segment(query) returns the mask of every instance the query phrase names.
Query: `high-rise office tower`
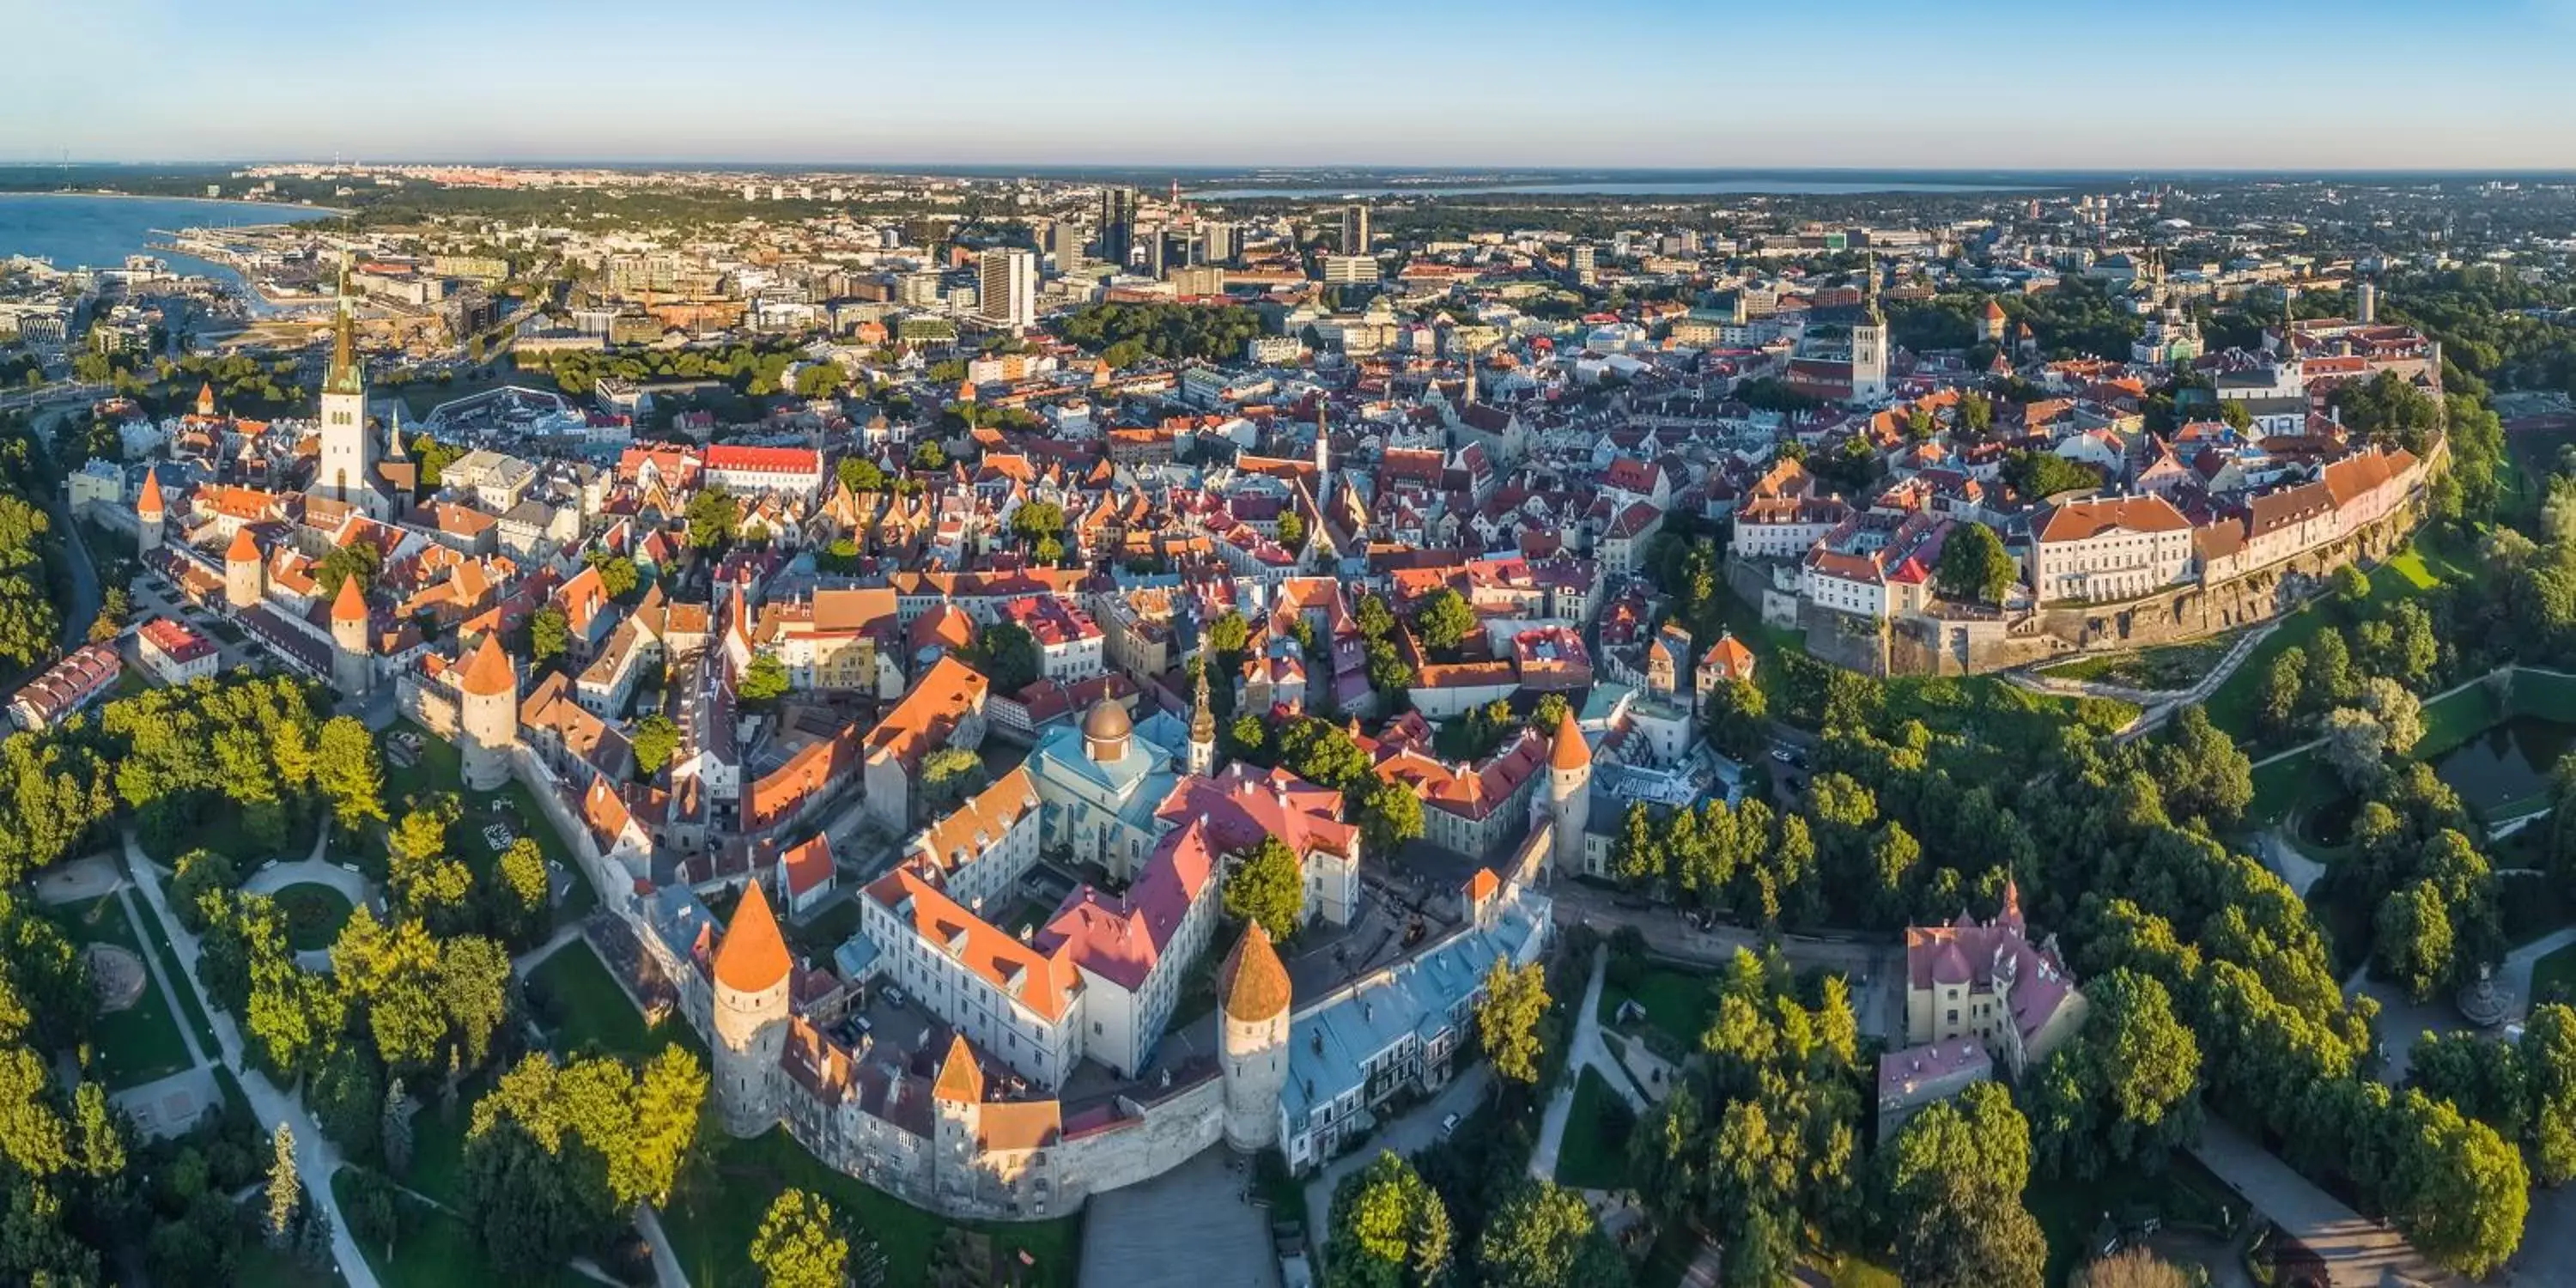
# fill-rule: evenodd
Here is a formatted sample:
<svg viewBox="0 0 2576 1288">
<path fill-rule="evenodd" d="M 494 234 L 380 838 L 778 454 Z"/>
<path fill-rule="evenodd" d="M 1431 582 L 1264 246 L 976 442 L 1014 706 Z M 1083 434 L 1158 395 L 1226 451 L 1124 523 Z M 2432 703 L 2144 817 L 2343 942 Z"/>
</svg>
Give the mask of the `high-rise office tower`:
<svg viewBox="0 0 2576 1288">
<path fill-rule="evenodd" d="M 1369 210 L 1364 204 L 1353 204 L 1343 209 L 1340 238 L 1342 254 L 1354 256 L 1368 254 L 1370 241 Z"/>
<path fill-rule="evenodd" d="M 1051 229 L 1051 249 L 1056 261 L 1056 272 L 1071 273 L 1077 270 L 1081 264 L 1084 239 L 1082 226 L 1070 220 L 1058 220 Z"/>
<path fill-rule="evenodd" d="M 1230 264 L 1235 257 L 1236 226 L 1228 221 L 1202 221 L 1201 227 L 1204 244 L 1204 261 L 1211 264 Z"/>
<path fill-rule="evenodd" d="M 1125 270 L 1133 250 L 1136 212 L 1136 194 L 1133 188 L 1120 186 L 1105 188 L 1103 193 L 1100 237 L 1102 258 L 1116 269 Z"/>
<path fill-rule="evenodd" d="M 1017 329 L 1034 325 L 1035 319 L 1036 255 L 1027 249 L 1001 248 L 982 252 L 978 258 L 978 301 L 983 315 L 995 325 Z"/>
</svg>

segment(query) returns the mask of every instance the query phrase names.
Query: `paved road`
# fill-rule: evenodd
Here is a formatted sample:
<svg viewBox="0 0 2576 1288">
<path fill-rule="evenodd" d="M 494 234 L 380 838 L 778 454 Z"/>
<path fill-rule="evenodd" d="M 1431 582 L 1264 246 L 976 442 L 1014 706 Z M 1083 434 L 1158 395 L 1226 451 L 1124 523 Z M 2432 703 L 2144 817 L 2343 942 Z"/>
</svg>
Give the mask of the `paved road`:
<svg viewBox="0 0 2576 1288">
<path fill-rule="evenodd" d="M 2428 1284 L 2452 1284 L 2458 1280 L 2426 1259 L 2394 1231 L 2362 1217 L 2296 1173 L 2277 1158 L 2224 1122 L 2210 1121 L 2193 1153 L 2260 1211 L 2326 1261 L 2332 1288 L 2378 1288 L 2387 1272 L 2410 1276 Z"/>
<path fill-rule="evenodd" d="M 1306 1187 L 1307 1229 L 1317 1253 L 1317 1268 L 1320 1273 L 1323 1247 L 1329 1229 L 1327 1219 L 1333 1191 L 1343 1177 L 1363 1169 L 1387 1149 L 1408 1156 L 1439 1142 L 1439 1125 L 1447 1114 L 1469 1115 L 1486 1097 L 1491 1077 L 1490 1066 L 1481 1061 L 1439 1093 L 1402 1116 L 1382 1123 L 1376 1134 L 1358 1148 L 1329 1164 Z"/>
<path fill-rule="evenodd" d="M 48 906 L 82 902 L 112 893 L 125 883 L 125 877 L 110 855 L 103 853 L 87 856 L 50 868 L 35 878 L 34 885 L 38 900 Z"/>
<path fill-rule="evenodd" d="M 1529 1164 L 1529 1175 L 1542 1180 L 1553 1179 L 1574 1096 L 1583 1069 L 1592 1068 L 1641 1116 L 1651 1105 L 1602 1042 L 1596 1016 L 1606 975 L 1607 945 L 1596 947 L 1564 1070 L 1544 1112 L 1541 1131 Z"/>
<path fill-rule="evenodd" d="M 1270 1239 L 1268 1210 L 1248 1201 L 1248 1165 L 1221 1143 L 1155 1178 L 1090 1197 L 1082 1214 L 1083 1232 L 1078 1283 L 1123 1288 L 1277 1288 L 1281 1277 Z"/>
<path fill-rule="evenodd" d="M 1763 931 L 1724 925 L 1699 930 L 1677 911 L 1661 906 L 1631 907 L 1640 901 L 1575 881 L 1554 882 L 1549 891 L 1558 925 L 1584 924 L 1605 935 L 1620 926 L 1632 926 L 1645 936 L 1649 950 L 1662 956 L 1713 966 L 1727 965 L 1740 948 L 1759 955 L 1775 943 L 1785 960 L 1795 968 L 1834 971 L 1848 977 L 1859 1027 L 1865 1035 L 1884 1038 L 1901 1035 L 1903 1027 L 1902 946 L 1862 939 L 1800 935 L 1772 936 Z"/>
<path fill-rule="evenodd" d="M 49 499 L 48 508 L 57 527 L 64 534 L 71 580 L 71 596 L 64 615 L 61 641 L 66 652 L 86 642 L 90 628 L 101 610 L 103 592 L 95 565 L 79 526 L 74 522 L 66 498 L 58 496 Z"/>
<path fill-rule="evenodd" d="M 124 847 L 136 887 L 164 926 L 183 969 L 218 1037 L 221 1062 L 234 1074 L 256 1118 L 265 1128 L 287 1125 L 295 1140 L 299 1175 L 331 1225 L 334 1256 L 347 1288 L 378 1288 L 379 1282 L 355 1242 L 329 1182 L 342 1162 L 339 1153 L 295 1097 L 273 1085 L 265 1074 L 244 1064 L 239 1028 L 231 1016 L 214 1005 L 197 976 L 201 948 L 197 937 L 171 913 L 161 887 L 161 878 L 129 830 L 124 837 Z"/>
</svg>

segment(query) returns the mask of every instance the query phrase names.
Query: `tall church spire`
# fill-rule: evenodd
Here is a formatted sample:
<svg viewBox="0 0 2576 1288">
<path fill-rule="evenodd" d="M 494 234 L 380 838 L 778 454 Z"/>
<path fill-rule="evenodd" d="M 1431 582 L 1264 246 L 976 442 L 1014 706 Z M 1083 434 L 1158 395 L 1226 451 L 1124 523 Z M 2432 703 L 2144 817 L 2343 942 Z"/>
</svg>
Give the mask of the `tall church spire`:
<svg viewBox="0 0 2576 1288">
<path fill-rule="evenodd" d="M 1213 707 L 1209 671 L 1213 667 L 1216 655 L 1211 642 L 1202 646 L 1187 753 L 1187 769 L 1192 775 L 1205 776 L 1213 774 L 1216 742 L 1216 719 Z"/>
<path fill-rule="evenodd" d="M 354 349 L 354 322 L 350 302 L 350 272 L 348 250 L 343 247 L 338 278 L 337 313 L 334 323 L 333 349 L 324 387 L 326 393 L 364 394 L 363 370 L 357 364 Z"/>
</svg>

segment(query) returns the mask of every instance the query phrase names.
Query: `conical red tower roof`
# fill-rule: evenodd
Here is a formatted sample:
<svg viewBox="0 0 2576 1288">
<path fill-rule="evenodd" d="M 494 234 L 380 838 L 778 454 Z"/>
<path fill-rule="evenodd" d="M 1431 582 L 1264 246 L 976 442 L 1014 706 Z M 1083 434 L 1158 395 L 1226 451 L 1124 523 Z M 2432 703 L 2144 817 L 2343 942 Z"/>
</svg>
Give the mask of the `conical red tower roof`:
<svg viewBox="0 0 2576 1288">
<path fill-rule="evenodd" d="M 156 519 L 166 514 L 166 506 L 162 492 L 157 481 L 157 474 L 147 468 L 144 482 L 136 504 L 136 511 L 139 516 Z"/>
<path fill-rule="evenodd" d="M 485 696 L 510 693 L 515 689 L 516 679 L 509 660 L 499 647 L 496 634 L 486 633 L 465 669 L 459 686 L 466 694 Z"/>
<path fill-rule="evenodd" d="M 236 530 L 226 554 L 226 563 L 259 562 L 262 558 L 261 552 L 246 526 Z"/>
<path fill-rule="evenodd" d="M 1557 770 L 1574 770 L 1588 767 L 1591 763 L 1591 753 L 1569 709 L 1562 717 L 1554 736 L 1550 760 L 1551 767 Z"/>
<path fill-rule="evenodd" d="M 368 616 L 368 611 L 357 580 L 354 576 L 345 576 L 342 580 L 331 610 L 331 620 L 335 622 L 363 622 Z"/>
<path fill-rule="evenodd" d="M 740 992 L 764 992 L 784 980 L 792 962 L 760 881 L 751 881 L 716 954 L 713 973 L 720 986 Z"/>
<path fill-rule="evenodd" d="M 1225 1012 L 1233 1019 L 1246 1022 L 1264 1021 L 1286 1010 L 1291 1000 L 1291 982 L 1265 928 L 1256 920 L 1252 922 L 1225 967 L 1222 985 Z"/>
</svg>

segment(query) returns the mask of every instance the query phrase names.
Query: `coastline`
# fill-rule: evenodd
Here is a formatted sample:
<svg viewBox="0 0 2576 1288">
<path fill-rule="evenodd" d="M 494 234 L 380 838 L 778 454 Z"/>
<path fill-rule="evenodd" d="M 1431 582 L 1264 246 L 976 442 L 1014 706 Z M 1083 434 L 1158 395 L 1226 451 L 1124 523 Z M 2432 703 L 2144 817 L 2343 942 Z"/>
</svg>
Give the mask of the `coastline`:
<svg viewBox="0 0 2576 1288">
<path fill-rule="evenodd" d="M 345 215 L 353 212 L 349 208 L 331 207 L 308 203 L 277 201 L 253 201 L 236 198 L 209 198 L 201 196 L 168 195 L 101 190 L 12 188 L 0 187 L 0 198 L 25 196 L 181 202 L 197 204 L 277 209 L 301 212 L 316 212 L 327 215 Z"/>
</svg>

